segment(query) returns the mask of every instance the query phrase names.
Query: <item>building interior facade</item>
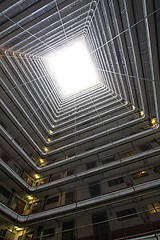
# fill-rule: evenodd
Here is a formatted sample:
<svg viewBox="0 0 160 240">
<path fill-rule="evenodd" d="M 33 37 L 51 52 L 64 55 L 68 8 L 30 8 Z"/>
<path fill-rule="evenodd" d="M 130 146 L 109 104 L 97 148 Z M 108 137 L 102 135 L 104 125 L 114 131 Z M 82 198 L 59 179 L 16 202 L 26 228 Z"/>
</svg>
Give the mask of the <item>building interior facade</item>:
<svg viewBox="0 0 160 240">
<path fill-rule="evenodd" d="M 160 239 L 160 133 L 159 124 L 160 102 L 160 0 L 4 0 L 0 0 L 0 23 L 1 27 L 0 40 L 0 73 L 1 87 L 0 91 L 1 103 L 0 121 L 1 127 L 0 168 L 0 240 L 89 240 Z M 64 97 L 55 78 L 49 72 L 45 63 L 46 56 L 76 39 L 81 39 L 86 45 L 99 77 L 99 83 L 81 92 Z"/>
</svg>

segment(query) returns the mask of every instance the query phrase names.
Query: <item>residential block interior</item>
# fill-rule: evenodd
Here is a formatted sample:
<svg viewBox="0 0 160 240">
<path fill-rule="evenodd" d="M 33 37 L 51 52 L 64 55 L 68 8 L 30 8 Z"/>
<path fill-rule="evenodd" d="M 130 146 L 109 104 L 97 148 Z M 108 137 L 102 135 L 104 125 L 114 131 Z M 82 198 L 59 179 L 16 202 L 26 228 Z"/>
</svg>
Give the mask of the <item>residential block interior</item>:
<svg viewBox="0 0 160 240">
<path fill-rule="evenodd" d="M 160 27 L 160 0 L 4 0 L 0 0 L 0 22 L 1 26 L 0 43 L 0 73 L 1 87 L 0 91 L 1 101 L 0 121 L 1 125 L 0 169 L 0 212 L 0 240 L 85 240 L 160 239 L 160 135 L 159 124 L 160 102 Z M 61 91 L 55 77 L 50 74 L 45 63 L 46 56 L 69 44 L 74 40 L 79 40 L 85 42 L 99 78 L 99 83 L 75 94 L 65 97 Z"/>
</svg>

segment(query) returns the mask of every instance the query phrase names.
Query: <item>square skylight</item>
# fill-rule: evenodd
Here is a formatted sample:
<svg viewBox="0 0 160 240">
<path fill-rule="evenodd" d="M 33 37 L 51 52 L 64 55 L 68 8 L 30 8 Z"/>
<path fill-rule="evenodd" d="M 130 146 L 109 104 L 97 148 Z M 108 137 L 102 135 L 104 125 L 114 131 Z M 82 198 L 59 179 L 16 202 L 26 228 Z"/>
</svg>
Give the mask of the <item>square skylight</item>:
<svg viewBox="0 0 160 240">
<path fill-rule="evenodd" d="M 67 44 L 68 45 L 58 50 L 46 57 L 46 64 L 49 72 L 53 79 L 56 80 L 57 84 L 58 84 L 63 96 L 67 97 L 80 92 L 96 85 L 100 83 L 99 80 L 98 76 L 86 45 L 84 41 L 80 40 L 79 41 L 75 41 Z"/>
</svg>

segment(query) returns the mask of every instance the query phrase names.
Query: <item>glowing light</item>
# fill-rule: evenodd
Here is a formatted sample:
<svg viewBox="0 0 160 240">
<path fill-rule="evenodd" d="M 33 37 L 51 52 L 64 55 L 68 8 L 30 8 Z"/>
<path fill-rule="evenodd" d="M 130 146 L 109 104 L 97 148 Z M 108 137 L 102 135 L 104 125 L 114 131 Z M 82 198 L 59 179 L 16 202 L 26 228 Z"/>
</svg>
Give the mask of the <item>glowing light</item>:
<svg viewBox="0 0 160 240">
<path fill-rule="evenodd" d="M 132 106 L 132 110 L 135 110 L 135 106 L 133 104 Z"/>
<path fill-rule="evenodd" d="M 34 177 L 37 179 L 41 178 L 40 177 L 40 176 L 36 174 Z"/>
<path fill-rule="evenodd" d="M 60 88 L 64 96 L 69 96 L 89 88 L 98 84 L 99 84 L 99 81 L 97 73 L 96 73 L 94 65 L 90 56 L 86 45 L 84 41 L 81 40 L 72 42 L 68 45 L 60 49 L 51 55 L 47 56 L 45 62 L 50 74 L 51 74 L 56 81 Z"/>
<path fill-rule="evenodd" d="M 44 152 L 48 152 L 48 148 L 46 147 L 44 147 Z"/>
<path fill-rule="evenodd" d="M 53 124 L 52 127 L 53 128 L 56 126 Z"/>
<path fill-rule="evenodd" d="M 44 160 L 42 159 L 38 160 L 41 162 L 39 163 L 44 163 Z"/>
<path fill-rule="evenodd" d="M 140 112 L 141 116 L 144 116 L 144 111 L 142 111 Z"/>
<path fill-rule="evenodd" d="M 15 230 L 18 231 L 22 231 L 23 229 L 24 228 L 15 227 Z"/>
<path fill-rule="evenodd" d="M 29 199 L 27 200 L 33 200 L 33 197 L 31 196 L 26 197 Z"/>
<path fill-rule="evenodd" d="M 16 228 L 16 231 L 20 231 L 21 229 L 20 228 Z"/>
<path fill-rule="evenodd" d="M 49 142 L 51 142 L 51 139 L 49 138 L 46 140 Z"/>
<path fill-rule="evenodd" d="M 53 134 L 53 131 L 51 130 L 48 131 L 50 132 L 48 133 Z"/>
<path fill-rule="evenodd" d="M 157 123 L 156 122 L 156 119 L 152 119 L 151 122 L 153 124 Z"/>
<path fill-rule="evenodd" d="M 156 127 L 157 125 L 157 120 L 158 119 L 154 118 L 152 119 L 151 120 L 152 128 Z"/>
</svg>

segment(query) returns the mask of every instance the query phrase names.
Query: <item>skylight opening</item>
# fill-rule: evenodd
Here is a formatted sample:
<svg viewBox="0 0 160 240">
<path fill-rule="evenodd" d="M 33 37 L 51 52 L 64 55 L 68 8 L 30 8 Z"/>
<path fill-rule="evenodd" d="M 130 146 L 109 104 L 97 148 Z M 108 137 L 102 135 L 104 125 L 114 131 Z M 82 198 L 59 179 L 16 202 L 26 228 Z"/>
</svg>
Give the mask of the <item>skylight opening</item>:
<svg viewBox="0 0 160 240">
<path fill-rule="evenodd" d="M 70 96 L 72 95 L 80 92 L 96 85 L 99 84 L 99 79 L 92 60 L 89 54 L 89 52 L 86 45 L 84 41 L 80 40 L 69 43 L 68 45 L 60 49 L 46 57 L 46 64 L 49 72 L 52 77 L 57 83 L 64 97 Z"/>
</svg>

